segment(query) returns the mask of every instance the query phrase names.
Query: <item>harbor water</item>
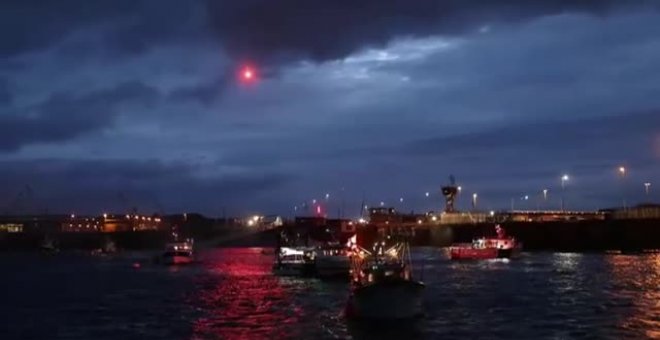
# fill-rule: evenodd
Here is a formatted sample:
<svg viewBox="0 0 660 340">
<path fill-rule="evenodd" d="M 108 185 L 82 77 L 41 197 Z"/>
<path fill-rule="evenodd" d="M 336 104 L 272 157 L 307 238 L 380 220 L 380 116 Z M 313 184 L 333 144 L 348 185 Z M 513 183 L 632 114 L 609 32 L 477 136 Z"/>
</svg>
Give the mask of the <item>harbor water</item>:
<svg viewBox="0 0 660 340">
<path fill-rule="evenodd" d="M 347 320 L 342 313 L 349 292 L 347 283 L 290 277 L 276 277 L 271 274 L 272 251 L 259 248 L 220 248 L 200 251 L 200 263 L 181 267 L 169 267 L 152 264 L 148 253 L 125 253 L 112 257 L 102 257 L 79 253 L 62 253 L 50 256 L 34 253 L 0 253 L 2 291 L 0 339 L 333 339 L 434 338 L 457 339 L 583 339 L 660 338 L 660 254 L 617 255 L 565 253 L 524 253 L 517 259 L 474 262 L 451 262 L 443 248 L 413 248 L 414 273 L 425 282 L 425 318 L 408 322 L 367 323 Z"/>
</svg>

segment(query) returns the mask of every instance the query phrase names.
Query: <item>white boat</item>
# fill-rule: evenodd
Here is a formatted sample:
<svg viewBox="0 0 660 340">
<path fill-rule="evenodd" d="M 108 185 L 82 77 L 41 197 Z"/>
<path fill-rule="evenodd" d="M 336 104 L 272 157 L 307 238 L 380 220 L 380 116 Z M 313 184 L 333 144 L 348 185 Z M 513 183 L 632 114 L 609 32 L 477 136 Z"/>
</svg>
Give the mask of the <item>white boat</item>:
<svg viewBox="0 0 660 340">
<path fill-rule="evenodd" d="M 401 243 L 385 251 L 383 243 L 374 248 L 374 253 L 361 249 L 357 250 L 353 256 L 352 285 L 346 311 L 348 317 L 367 319 L 406 319 L 418 317 L 423 315 L 423 296 L 424 284 L 413 279 L 409 250 L 407 243 Z"/>
<path fill-rule="evenodd" d="M 160 255 L 159 260 L 160 263 L 168 265 L 172 265 L 189 264 L 194 262 L 194 257 L 193 244 L 192 240 L 188 240 L 184 242 L 176 242 L 167 244 L 163 253 Z"/>
<path fill-rule="evenodd" d="M 314 253 L 311 249 L 290 247 L 281 247 L 277 253 L 277 257 L 273 266 L 273 273 L 280 276 L 298 276 L 309 275 L 313 272 L 314 266 Z"/>
</svg>

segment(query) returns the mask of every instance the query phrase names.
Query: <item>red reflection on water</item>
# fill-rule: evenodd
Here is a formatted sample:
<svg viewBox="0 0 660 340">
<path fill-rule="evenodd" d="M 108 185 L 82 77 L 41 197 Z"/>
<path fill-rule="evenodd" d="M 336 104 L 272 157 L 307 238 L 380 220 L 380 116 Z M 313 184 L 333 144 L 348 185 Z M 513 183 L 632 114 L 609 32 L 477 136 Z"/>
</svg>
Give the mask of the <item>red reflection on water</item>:
<svg viewBox="0 0 660 340">
<path fill-rule="evenodd" d="M 294 327 L 285 327 L 298 322 L 303 315 L 302 311 L 292 300 L 291 292 L 283 285 L 281 280 L 271 274 L 272 255 L 261 254 L 261 249 L 222 249 L 208 258 L 205 264 L 207 275 L 202 275 L 197 285 L 198 289 L 190 302 L 203 314 L 193 324 L 193 338 L 253 339 L 270 337 L 275 338 L 287 338 L 296 337 Z"/>
</svg>

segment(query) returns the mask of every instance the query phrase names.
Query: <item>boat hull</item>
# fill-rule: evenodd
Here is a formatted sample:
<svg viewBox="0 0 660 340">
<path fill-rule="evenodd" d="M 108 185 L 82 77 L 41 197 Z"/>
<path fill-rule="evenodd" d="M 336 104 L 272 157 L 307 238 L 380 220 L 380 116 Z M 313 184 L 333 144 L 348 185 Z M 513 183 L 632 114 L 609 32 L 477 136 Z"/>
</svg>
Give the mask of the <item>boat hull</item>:
<svg viewBox="0 0 660 340">
<path fill-rule="evenodd" d="M 351 266 L 350 259 L 345 256 L 320 256 L 315 259 L 315 267 L 317 275 L 321 278 L 348 278 L 349 276 Z"/>
<path fill-rule="evenodd" d="M 360 287 L 354 289 L 349 299 L 347 306 L 347 316 L 355 318 L 372 319 L 407 319 L 419 317 L 423 315 L 422 297 L 424 288 L 424 284 L 414 281 L 396 280 L 398 281 L 382 282 Z"/>
<path fill-rule="evenodd" d="M 316 273 L 313 263 L 307 263 L 301 264 L 297 263 L 293 264 L 283 263 L 279 264 L 275 263 L 273 266 L 273 273 L 278 276 L 312 276 Z"/>
<path fill-rule="evenodd" d="M 193 263 L 194 260 L 192 256 L 167 256 L 161 258 L 161 263 L 167 265 L 182 265 L 189 264 Z"/>
<path fill-rule="evenodd" d="M 489 248 L 485 248 L 477 249 L 479 248 L 457 247 L 452 247 L 450 250 L 450 256 L 452 260 L 474 260 L 489 259 L 506 258 L 510 258 L 516 255 L 519 249 L 513 248 L 505 249 Z"/>
</svg>

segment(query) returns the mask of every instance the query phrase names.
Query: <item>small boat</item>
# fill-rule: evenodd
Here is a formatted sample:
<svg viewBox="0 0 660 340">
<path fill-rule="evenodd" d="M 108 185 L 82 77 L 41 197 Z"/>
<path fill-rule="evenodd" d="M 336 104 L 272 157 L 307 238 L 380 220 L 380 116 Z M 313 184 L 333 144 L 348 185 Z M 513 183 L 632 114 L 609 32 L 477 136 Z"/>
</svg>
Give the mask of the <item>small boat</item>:
<svg viewBox="0 0 660 340">
<path fill-rule="evenodd" d="M 455 244 L 450 247 L 450 256 L 452 260 L 488 259 L 505 258 L 510 258 L 516 256 L 522 247 L 521 243 L 517 242 L 515 238 L 506 236 L 504 229 L 499 226 L 501 225 L 496 225 L 495 227 L 497 235 L 495 238 L 486 238 L 484 237 L 476 239 L 470 244 Z"/>
<path fill-rule="evenodd" d="M 277 257 L 273 266 L 273 274 L 280 276 L 306 276 L 314 274 L 314 261 L 315 255 L 313 249 L 311 249 L 300 247 L 280 247 L 277 253 Z"/>
<path fill-rule="evenodd" d="M 106 239 L 102 247 L 95 249 L 92 251 L 92 255 L 101 255 L 99 256 L 116 254 L 118 250 L 115 244 L 112 240 L 108 239 Z"/>
<path fill-rule="evenodd" d="M 59 253 L 59 248 L 53 240 L 47 237 L 41 243 L 39 247 L 40 251 L 45 254 L 51 255 Z"/>
<path fill-rule="evenodd" d="M 378 320 L 389 319 L 409 319 L 418 317 L 423 315 L 422 297 L 425 286 L 422 282 L 413 279 L 412 266 L 410 259 L 409 247 L 406 242 L 398 244 L 386 250 L 384 249 L 385 243 L 381 242 L 376 245 L 373 253 L 355 246 L 352 257 L 351 282 L 351 291 L 346 308 L 346 315 L 353 318 Z"/>
<path fill-rule="evenodd" d="M 158 262 L 163 264 L 170 265 L 176 265 L 189 264 L 194 262 L 193 240 L 189 239 L 183 242 L 175 242 L 167 244 L 164 251 L 158 258 Z"/>
</svg>

